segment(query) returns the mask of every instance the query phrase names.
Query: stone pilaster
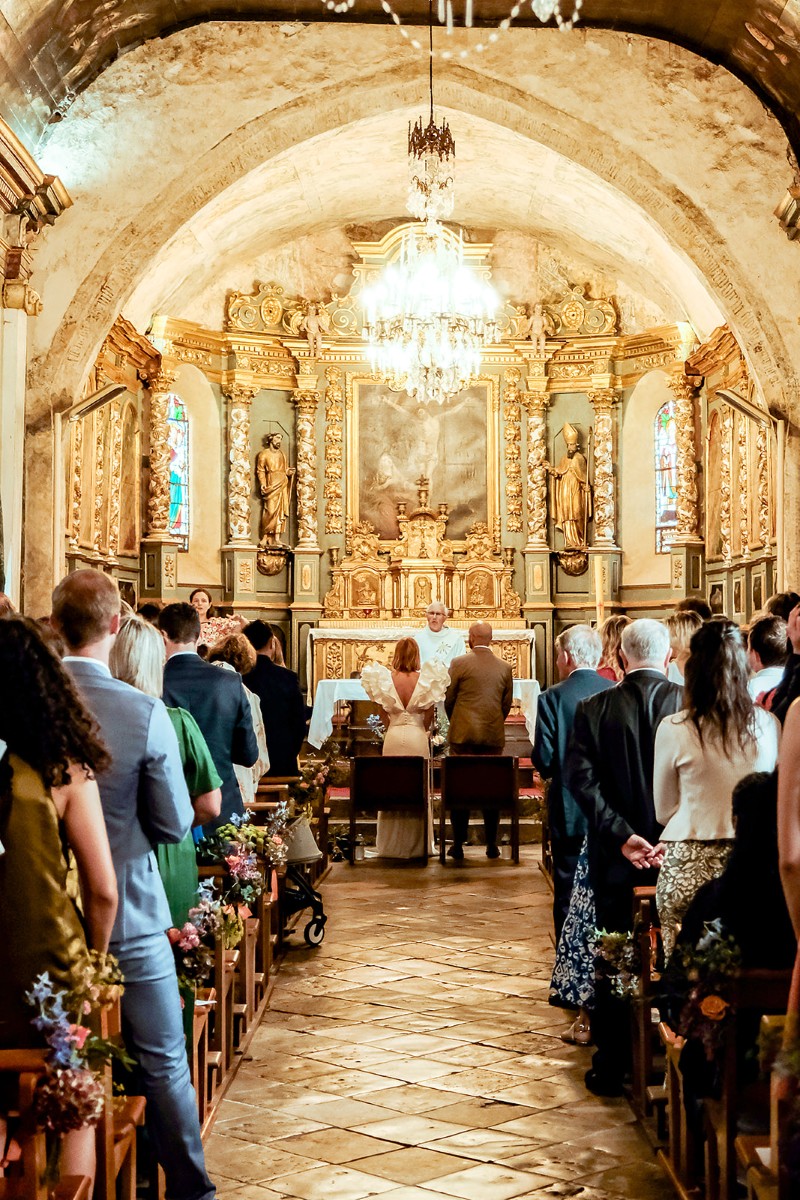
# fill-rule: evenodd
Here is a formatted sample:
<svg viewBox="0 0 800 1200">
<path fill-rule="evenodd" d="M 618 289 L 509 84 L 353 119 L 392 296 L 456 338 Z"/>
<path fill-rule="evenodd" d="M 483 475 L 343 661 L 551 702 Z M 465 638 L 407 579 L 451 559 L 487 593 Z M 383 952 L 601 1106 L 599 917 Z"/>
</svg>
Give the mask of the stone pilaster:
<svg viewBox="0 0 800 1200">
<path fill-rule="evenodd" d="M 613 465 L 614 411 L 619 399 L 619 393 L 609 386 L 588 393 L 588 398 L 594 410 L 595 418 L 594 443 L 594 546 L 600 548 L 616 548 L 616 506 Z"/>
</svg>

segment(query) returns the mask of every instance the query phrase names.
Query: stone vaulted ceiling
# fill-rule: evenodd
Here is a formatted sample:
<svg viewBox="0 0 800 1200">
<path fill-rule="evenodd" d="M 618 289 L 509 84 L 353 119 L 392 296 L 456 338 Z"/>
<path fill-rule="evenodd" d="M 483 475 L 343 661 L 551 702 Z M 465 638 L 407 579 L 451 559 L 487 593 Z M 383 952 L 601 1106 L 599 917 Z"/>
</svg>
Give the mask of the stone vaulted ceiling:
<svg viewBox="0 0 800 1200">
<path fill-rule="evenodd" d="M 120 55 L 142 43 L 203 22 L 230 20 L 259 20 L 339 23 L 326 12 L 320 0 L 228 0 L 218 4 L 208 0 L 105 0 L 0 0 L 0 53 L 5 81 L 2 115 L 20 131 L 36 137 L 51 122 L 64 116 L 77 96 Z M 721 64 L 747 84 L 781 122 L 796 153 L 800 143 L 800 4 L 795 0 L 584 0 L 580 23 L 584 28 L 600 27 L 662 39 L 682 45 L 715 64 Z M 349 22 L 387 22 L 378 0 L 357 0 Z M 476 5 L 479 20 L 496 24 L 511 8 L 510 0 L 480 0 Z M 397 5 L 407 23 L 427 22 L 428 0 L 405 0 Z M 539 24 L 522 14 L 516 24 Z"/>
</svg>

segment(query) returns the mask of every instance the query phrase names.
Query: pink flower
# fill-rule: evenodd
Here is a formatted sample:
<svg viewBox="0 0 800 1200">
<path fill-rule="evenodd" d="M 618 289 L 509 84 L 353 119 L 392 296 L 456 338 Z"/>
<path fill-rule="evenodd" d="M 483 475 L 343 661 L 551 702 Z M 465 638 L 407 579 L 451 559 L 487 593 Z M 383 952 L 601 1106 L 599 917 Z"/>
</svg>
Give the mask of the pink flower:
<svg viewBox="0 0 800 1200">
<path fill-rule="evenodd" d="M 322 785 L 325 781 L 326 777 L 321 771 L 314 778 L 314 785 Z"/>
<path fill-rule="evenodd" d="M 181 936 L 181 931 L 174 927 L 167 930 L 167 936 L 171 945 L 178 943 Z"/>
<path fill-rule="evenodd" d="M 71 1024 L 70 1027 L 70 1037 L 77 1049 L 82 1049 L 90 1031 L 87 1027 Z"/>
<path fill-rule="evenodd" d="M 200 944 L 200 937 L 198 932 L 194 925 L 188 922 L 181 929 L 177 943 L 180 949 L 186 951 L 190 950 L 196 947 Z"/>
</svg>

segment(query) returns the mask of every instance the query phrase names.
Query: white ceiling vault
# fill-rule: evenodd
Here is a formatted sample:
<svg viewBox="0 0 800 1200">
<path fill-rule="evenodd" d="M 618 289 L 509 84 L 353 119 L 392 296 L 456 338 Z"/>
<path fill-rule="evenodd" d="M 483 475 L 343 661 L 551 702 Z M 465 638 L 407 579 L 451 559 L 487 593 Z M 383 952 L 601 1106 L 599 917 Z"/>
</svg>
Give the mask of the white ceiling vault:
<svg viewBox="0 0 800 1200">
<path fill-rule="evenodd" d="M 427 63 L 392 30 L 377 26 L 218 23 L 194 26 L 133 50 L 113 63 L 73 101 L 62 122 L 48 127 L 36 151 L 42 167 L 62 177 L 76 203 L 42 241 L 35 280 L 46 304 L 34 327 L 31 418 L 71 401 L 114 318 L 121 312 L 143 330 L 156 311 L 220 326 L 226 290 L 273 278 L 302 294 L 321 298 L 348 285 L 349 241 L 404 216 L 407 122 L 426 109 Z M 494 276 L 503 293 L 515 302 L 531 298 L 537 279 L 561 272 L 621 298 L 628 325 L 690 319 L 701 337 L 726 319 L 737 334 L 767 401 L 779 410 L 794 387 L 792 361 L 799 361 L 797 248 L 788 242 L 771 213 L 787 185 L 786 132 L 749 89 L 722 68 L 665 43 L 592 29 L 569 35 L 530 29 L 513 30 L 483 55 L 435 66 L 435 93 L 457 140 L 455 219 L 471 236 L 495 241 Z"/>
</svg>

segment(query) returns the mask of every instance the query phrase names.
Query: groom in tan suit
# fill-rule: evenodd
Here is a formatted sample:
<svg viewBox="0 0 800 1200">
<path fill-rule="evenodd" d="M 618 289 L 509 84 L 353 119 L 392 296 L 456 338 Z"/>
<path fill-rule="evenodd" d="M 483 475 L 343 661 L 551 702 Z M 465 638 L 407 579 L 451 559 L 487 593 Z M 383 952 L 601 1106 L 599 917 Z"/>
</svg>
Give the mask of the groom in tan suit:
<svg viewBox="0 0 800 1200">
<path fill-rule="evenodd" d="M 510 666 L 492 653 L 491 646 L 493 633 L 491 625 L 485 622 L 476 622 L 469 629 L 469 645 L 471 653 L 455 658 L 450 665 L 450 682 L 445 699 L 445 709 L 450 721 L 449 742 L 451 755 L 502 754 L 505 742 L 504 724 L 512 703 L 512 672 Z M 468 834 L 469 810 L 454 809 L 450 811 L 454 842 L 447 854 L 457 860 L 463 859 L 463 846 Z M 500 855 L 497 845 L 498 812 L 483 810 L 487 858 L 496 858 Z"/>
</svg>

